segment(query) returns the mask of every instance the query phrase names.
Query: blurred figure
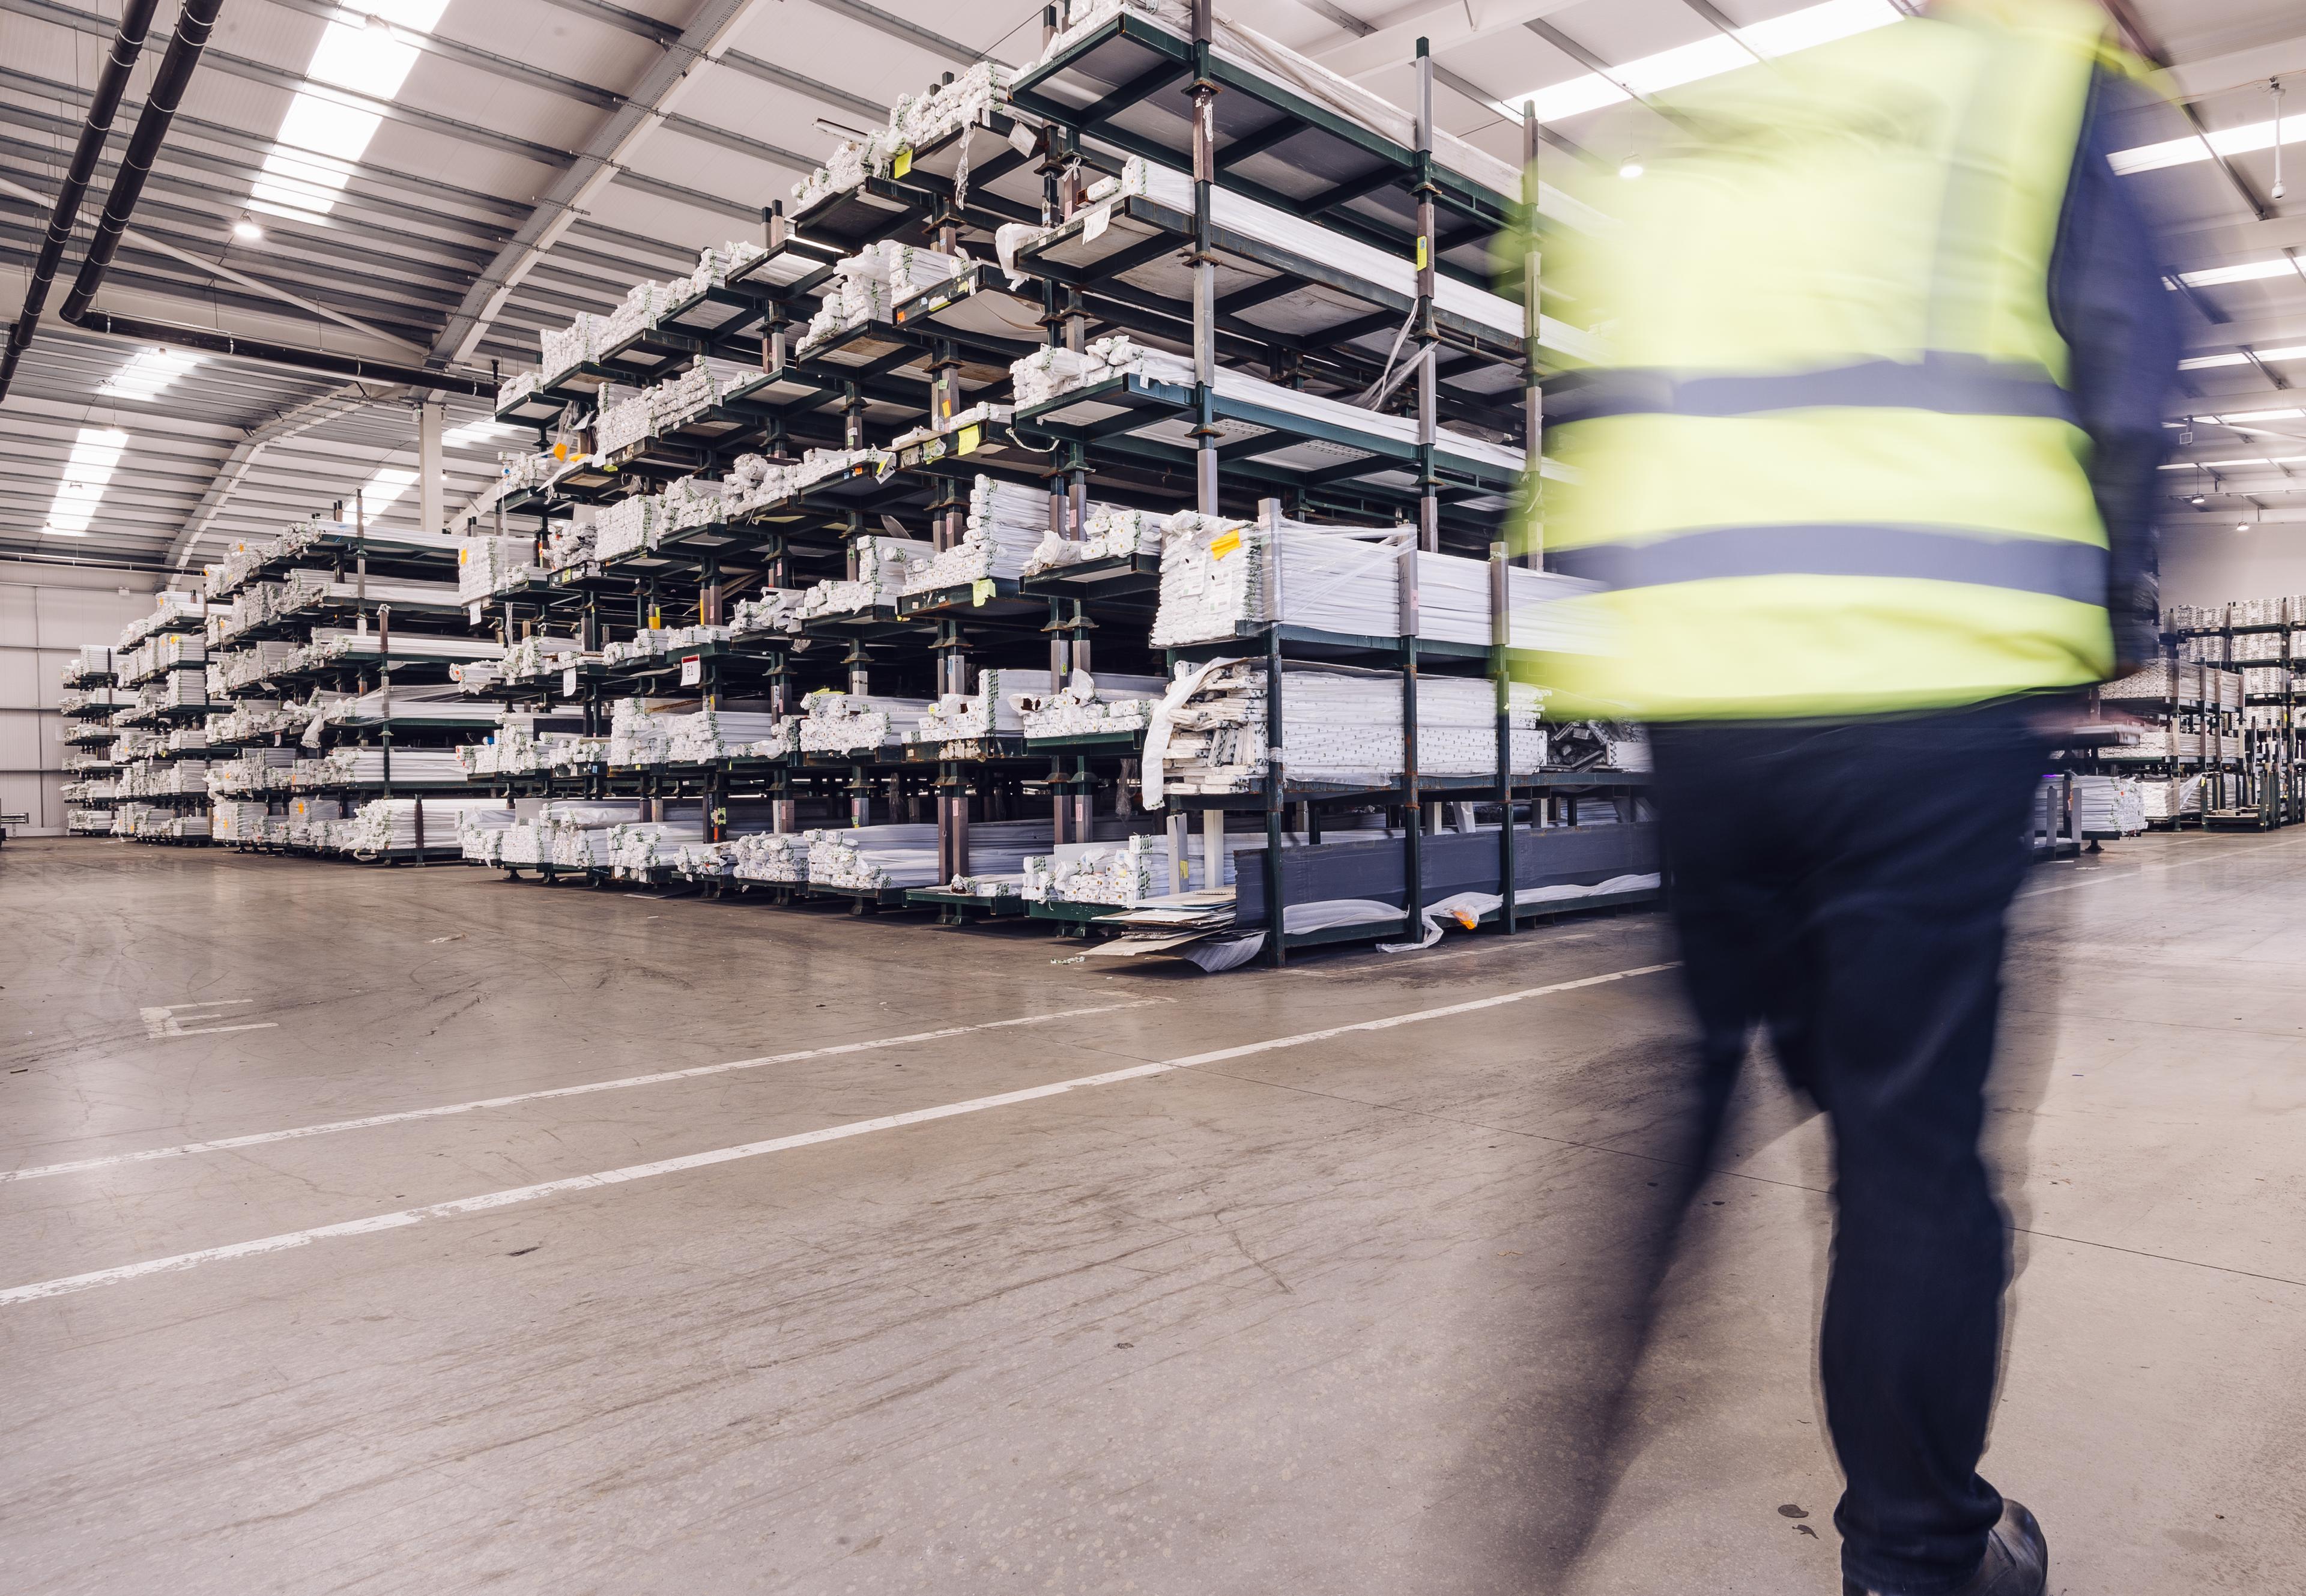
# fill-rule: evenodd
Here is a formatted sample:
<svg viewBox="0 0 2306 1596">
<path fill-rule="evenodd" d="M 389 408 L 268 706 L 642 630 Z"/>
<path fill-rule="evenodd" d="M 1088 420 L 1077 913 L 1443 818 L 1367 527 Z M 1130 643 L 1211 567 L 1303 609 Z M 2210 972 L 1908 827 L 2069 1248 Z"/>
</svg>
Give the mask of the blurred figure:
<svg viewBox="0 0 2306 1596">
<path fill-rule="evenodd" d="M 2151 104 L 2110 40 L 2105 13 L 2078 0 L 1966 0 L 1897 24 L 1695 85 L 1661 104 L 1668 142 L 1593 198 L 1617 226 L 1547 247 L 1545 286 L 1604 336 L 1612 363 L 1548 389 L 1549 451 L 1578 476 L 1549 491 L 1542 534 L 1549 568 L 1598 585 L 1569 607 L 1606 639 L 1600 653 L 1542 658 L 1556 712 L 1651 722 L 1657 803 L 1701 1053 L 1702 1147 L 1710 1149 L 1755 1025 L 1833 1125 L 1838 1224 L 1821 1339 L 1824 1406 L 1848 1486 L 1836 1512 L 1849 1596 L 2037 1596 L 2048 1558 L 2041 1529 L 1977 1473 L 1993 1407 L 2007 1266 L 2005 1225 L 1978 1145 L 1995 1038 L 2006 911 L 2028 866 L 2022 835 L 2049 749 L 2037 726 L 2046 704 L 2153 656 L 2159 615 L 2152 525 L 2163 408 L 2181 351 L 2150 227 L 2108 166 L 2117 115 Z"/>
</svg>

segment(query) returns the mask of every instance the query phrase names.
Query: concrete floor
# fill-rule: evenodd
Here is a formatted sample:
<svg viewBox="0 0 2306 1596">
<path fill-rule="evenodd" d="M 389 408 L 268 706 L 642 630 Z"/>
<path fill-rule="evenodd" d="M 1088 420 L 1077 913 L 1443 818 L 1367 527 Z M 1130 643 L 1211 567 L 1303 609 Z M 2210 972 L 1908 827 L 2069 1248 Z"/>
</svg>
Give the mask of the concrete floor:
<svg viewBox="0 0 2306 1596">
<path fill-rule="evenodd" d="M 1647 1193 L 1679 1019 L 1670 971 L 1560 991 L 746 1157 L 314 1238 L 318 1228 L 1652 965 L 1672 956 L 1653 916 L 1608 916 L 1397 959 L 1364 952 L 1219 977 L 1062 962 L 1072 948 L 1015 934 L 503 883 L 476 869 L 389 870 L 72 841 L 13 841 L 0 863 L 0 1172 L 1090 1008 L 1110 1011 L 0 1182 L 0 1353 L 7 1371 L 0 1550 L 11 1592 L 1835 1592 L 1834 1470 L 1821 1438 L 1808 1352 L 1827 1234 L 1823 1139 L 1757 1073 L 1728 1168 L 1712 1182 L 1610 1455 L 1598 1453 L 1592 1413 L 1625 1340 L 1617 1222 Z M 2017 1070 L 1996 1100 L 2023 1270 L 1988 1476 L 2040 1512 L 2060 1592 L 2300 1592 L 2306 1578 L 2306 835 L 2141 839 L 2030 882 L 2010 1010 Z M 1564 1587 L 1557 1566 L 1578 1507 L 1615 1480 L 1584 1564 Z M 270 1237 L 302 1241 L 133 1276 L 102 1271 Z M 84 1289 L 31 1298 L 8 1289 L 93 1274 Z"/>
</svg>

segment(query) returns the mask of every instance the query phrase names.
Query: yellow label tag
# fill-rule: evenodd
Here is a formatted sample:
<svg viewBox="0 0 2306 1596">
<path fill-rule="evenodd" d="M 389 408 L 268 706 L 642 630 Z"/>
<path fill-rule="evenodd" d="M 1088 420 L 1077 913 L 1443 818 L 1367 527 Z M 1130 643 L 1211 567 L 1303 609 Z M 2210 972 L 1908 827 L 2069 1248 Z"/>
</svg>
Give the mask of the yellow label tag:
<svg viewBox="0 0 2306 1596">
<path fill-rule="evenodd" d="M 1237 528 L 1227 532 L 1214 541 L 1209 548 L 1213 558 L 1220 559 L 1237 550 L 1242 545 L 1242 535 Z"/>
<path fill-rule="evenodd" d="M 982 606 L 988 598 L 994 596 L 995 585 L 993 578 L 979 578 L 972 583 L 972 606 Z"/>
<path fill-rule="evenodd" d="M 1416 241 L 1415 263 L 1416 269 L 1422 271 L 1429 263 L 1429 240 L 1421 235 Z"/>
<path fill-rule="evenodd" d="M 982 423 L 972 423 L 960 430 L 957 441 L 957 453 L 964 457 L 974 452 L 982 443 Z"/>
<path fill-rule="evenodd" d="M 898 152 L 893 160 L 892 167 L 892 178 L 901 178 L 910 172 L 912 162 L 912 151 L 908 149 Z"/>
</svg>

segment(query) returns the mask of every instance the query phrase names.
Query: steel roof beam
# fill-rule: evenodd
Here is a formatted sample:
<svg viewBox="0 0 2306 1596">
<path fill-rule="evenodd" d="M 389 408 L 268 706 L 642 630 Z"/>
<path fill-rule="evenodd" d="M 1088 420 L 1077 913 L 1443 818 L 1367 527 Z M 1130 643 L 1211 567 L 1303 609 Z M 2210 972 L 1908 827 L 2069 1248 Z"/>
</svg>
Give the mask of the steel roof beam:
<svg viewBox="0 0 2306 1596">
<path fill-rule="evenodd" d="M 552 247 L 600 191 L 619 175 L 622 166 L 695 85 L 697 68 L 724 54 L 763 0 L 707 0 L 696 18 L 632 90 L 624 107 L 609 117 L 546 192 L 526 219 L 474 283 L 434 346 L 433 354 L 457 362 L 467 358 L 521 280 Z"/>
<path fill-rule="evenodd" d="M 614 109 L 622 103 L 621 97 L 610 90 L 434 33 L 426 33 L 411 29 L 393 28 L 393 38 L 421 52 L 509 81 L 516 81 L 602 109 Z M 354 27 L 366 27 L 371 13 L 329 0 L 268 0 L 270 4 L 329 21 Z"/>
</svg>

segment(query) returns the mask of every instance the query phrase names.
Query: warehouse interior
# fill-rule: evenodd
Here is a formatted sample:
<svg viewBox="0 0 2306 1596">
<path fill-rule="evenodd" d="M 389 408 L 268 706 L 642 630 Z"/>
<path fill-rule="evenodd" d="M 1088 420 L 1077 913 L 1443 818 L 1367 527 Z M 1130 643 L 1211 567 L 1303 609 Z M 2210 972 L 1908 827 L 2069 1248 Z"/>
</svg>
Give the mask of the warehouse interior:
<svg viewBox="0 0 2306 1596">
<path fill-rule="evenodd" d="M 1835 1208 L 1827 1124 L 1772 1071 L 1749 1070 L 1688 1214 L 1669 1215 L 1687 1015 L 1646 736 L 1635 722 L 1553 714 L 1515 661 L 1557 645 L 1567 580 L 1544 559 L 1548 397 L 1610 340 L 1545 269 L 1680 125 L 1658 96 L 1897 24 L 1926 7 L 1883 0 L 0 0 L 0 713 L 1 1327 L 20 1378 L 0 1547 L 19 1591 L 1830 1592 L 1839 1475 L 1815 1366 Z M 2157 497 L 2163 632 L 2154 658 L 2078 699 L 2028 817 L 1985 1139 L 2009 1224 L 2013 1276 L 1987 1470 L 2049 1527 L 2052 1592 L 2305 1588 L 2306 1008 L 2293 980 L 2306 917 L 2306 16 L 2293 0 L 2101 0 L 2170 132 L 2112 161 L 2158 223 L 2184 346 Z"/>
</svg>

